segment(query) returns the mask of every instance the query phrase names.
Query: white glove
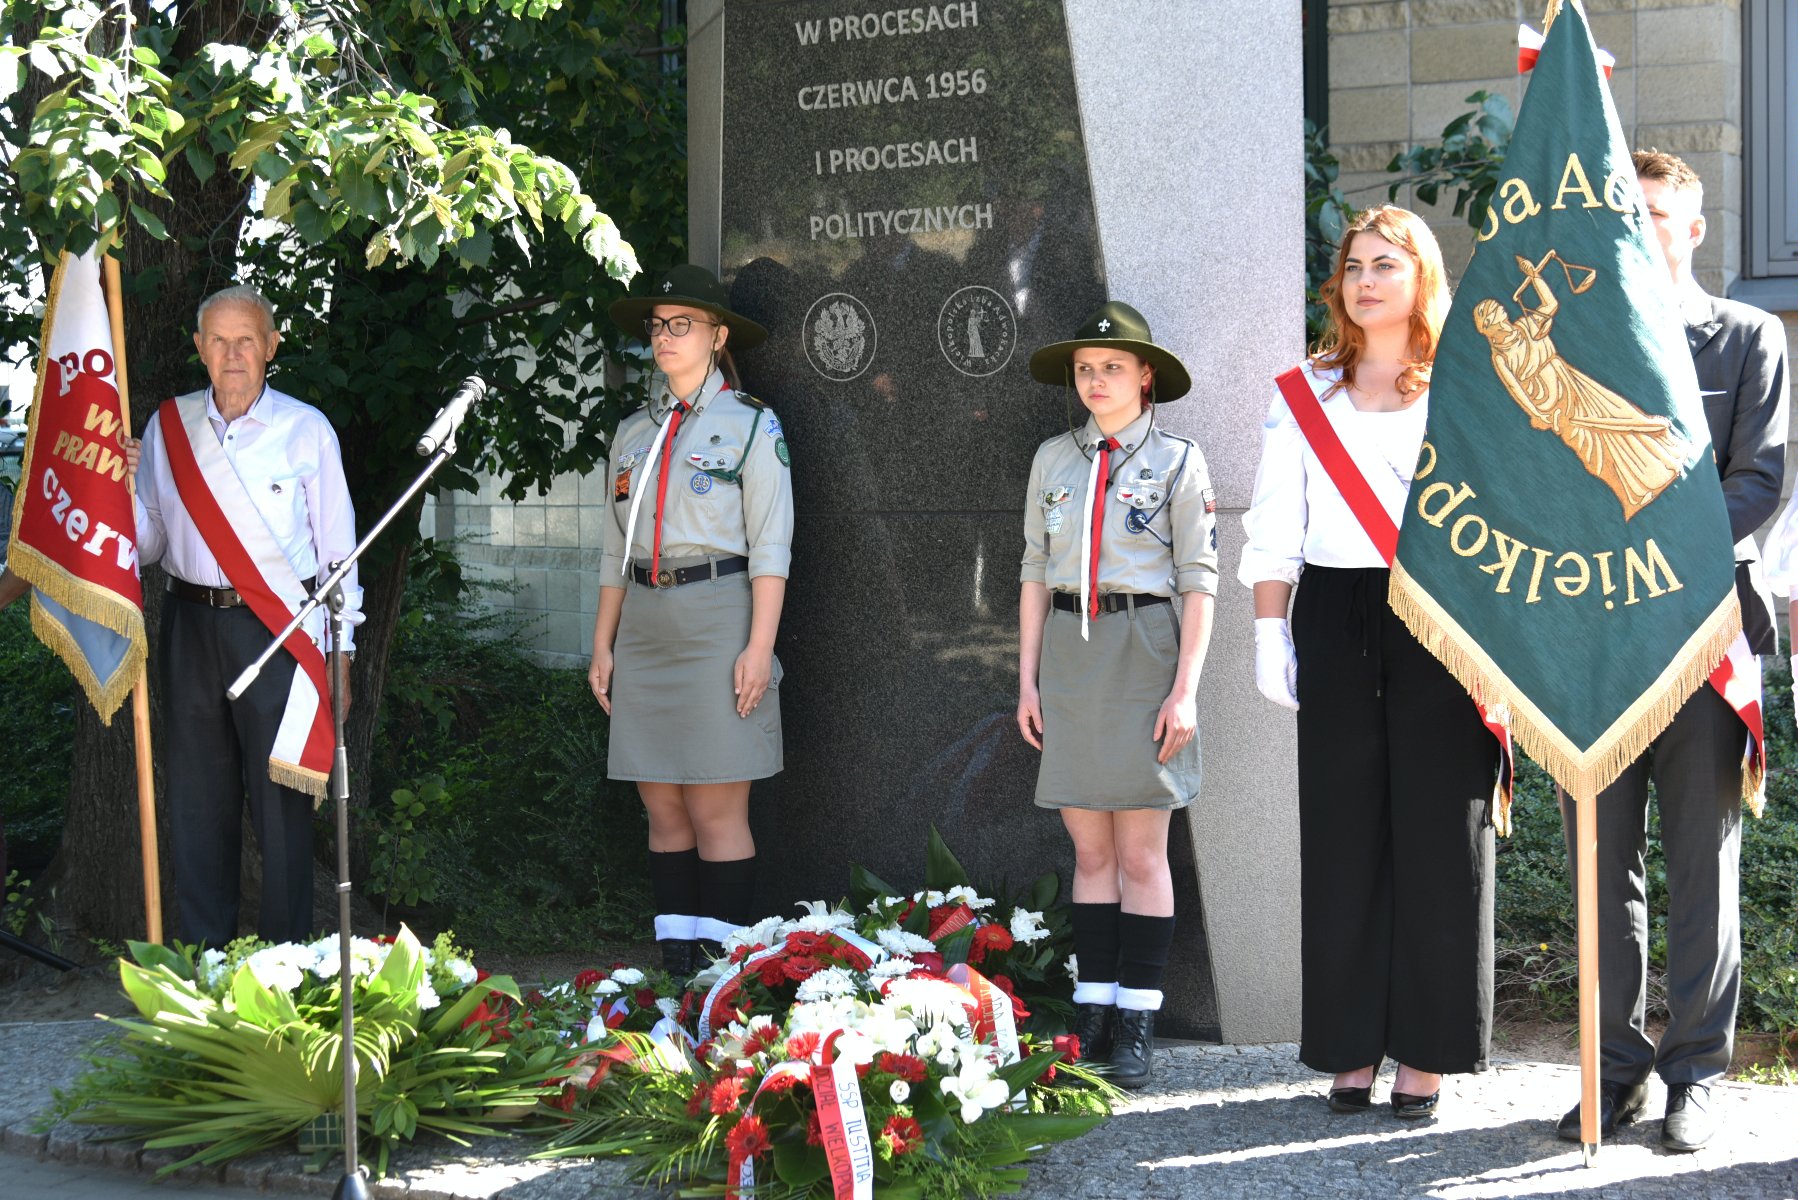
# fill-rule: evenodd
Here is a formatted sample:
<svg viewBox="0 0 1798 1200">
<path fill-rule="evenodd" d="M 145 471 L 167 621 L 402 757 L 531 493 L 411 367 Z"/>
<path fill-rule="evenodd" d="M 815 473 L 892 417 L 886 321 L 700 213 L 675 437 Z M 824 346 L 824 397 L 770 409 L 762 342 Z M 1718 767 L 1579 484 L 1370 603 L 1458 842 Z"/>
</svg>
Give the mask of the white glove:
<svg viewBox="0 0 1798 1200">
<path fill-rule="evenodd" d="M 1296 691 L 1297 662 L 1288 622 L 1285 618 L 1256 618 L 1256 636 L 1255 674 L 1257 686 L 1263 696 L 1274 703 L 1296 711 L 1299 707 Z"/>
</svg>

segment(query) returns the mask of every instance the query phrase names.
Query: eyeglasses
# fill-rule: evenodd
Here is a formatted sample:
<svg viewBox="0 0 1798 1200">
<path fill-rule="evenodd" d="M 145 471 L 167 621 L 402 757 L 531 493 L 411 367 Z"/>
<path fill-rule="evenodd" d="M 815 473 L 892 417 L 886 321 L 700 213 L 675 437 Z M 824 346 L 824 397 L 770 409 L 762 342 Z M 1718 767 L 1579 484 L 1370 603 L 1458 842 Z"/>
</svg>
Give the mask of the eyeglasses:
<svg viewBox="0 0 1798 1200">
<path fill-rule="evenodd" d="M 649 317 L 644 322 L 644 327 L 647 334 L 652 339 L 664 330 L 671 336 L 677 338 L 685 336 L 696 322 L 696 319 L 685 315 L 680 315 L 669 318 Z M 720 322 L 697 320 L 699 324 L 715 326 Z"/>
</svg>

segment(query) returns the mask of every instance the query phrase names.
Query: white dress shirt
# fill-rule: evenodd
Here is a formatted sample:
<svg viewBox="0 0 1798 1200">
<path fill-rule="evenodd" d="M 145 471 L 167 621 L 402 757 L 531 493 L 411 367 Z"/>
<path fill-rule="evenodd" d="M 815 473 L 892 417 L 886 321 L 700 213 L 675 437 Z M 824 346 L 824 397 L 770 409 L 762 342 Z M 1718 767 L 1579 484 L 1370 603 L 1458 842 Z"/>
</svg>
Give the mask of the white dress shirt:
<svg viewBox="0 0 1798 1200">
<path fill-rule="evenodd" d="M 219 412 L 211 388 L 206 391 L 207 414 L 213 433 L 299 579 L 311 586 L 327 563 L 345 558 L 356 544 L 354 513 L 342 466 L 338 437 L 329 422 L 319 410 L 267 386 L 245 414 L 227 423 Z M 166 572 L 179 579 L 211 588 L 234 587 L 183 506 L 169 463 L 157 413 L 146 427 L 136 480 L 139 553 L 142 564 L 161 561 Z M 346 605 L 346 652 L 354 649 L 354 626 L 362 621 L 362 593 L 354 567 L 343 583 Z M 308 633 L 320 640 L 323 618 L 308 624 Z"/>
<path fill-rule="evenodd" d="M 1287 403 L 1277 390 L 1264 425 L 1264 442 L 1251 507 L 1242 517 L 1247 535 L 1237 577 L 1245 585 L 1277 580 L 1296 585 L 1305 564 L 1342 568 L 1376 568 L 1388 566 L 1309 445 Z M 1356 409 L 1345 389 L 1322 399 L 1323 410 L 1395 525 L 1400 523 L 1426 427 L 1428 391 L 1401 409 L 1393 412 L 1366 412 Z M 1320 397 L 1340 381 L 1340 370 L 1315 371 L 1306 365 L 1306 380 Z"/>
</svg>

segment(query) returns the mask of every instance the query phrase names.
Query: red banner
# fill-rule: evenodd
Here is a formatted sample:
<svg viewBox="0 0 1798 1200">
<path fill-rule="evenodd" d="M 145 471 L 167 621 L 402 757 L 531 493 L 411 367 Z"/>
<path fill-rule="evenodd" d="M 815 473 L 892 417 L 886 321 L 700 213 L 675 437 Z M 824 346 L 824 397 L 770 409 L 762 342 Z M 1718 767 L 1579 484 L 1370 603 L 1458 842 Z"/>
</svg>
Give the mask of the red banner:
<svg viewBox="0 0 1798 1200">
<path fill-rule="evenodd" d="M 77 258 L 65 254 L 55 274 L 47 301 L 37 382 L 15 511 L 9 566 L 33 587 L 33 630 L 69 664 L 100 715 L 109 718 L 130 691 L 144 662 L 145 642 L 133 501 L 123 445 L 130 426 L 119 394 L 116 353 L 98 259 L 90 253 Z"/>
</svg>

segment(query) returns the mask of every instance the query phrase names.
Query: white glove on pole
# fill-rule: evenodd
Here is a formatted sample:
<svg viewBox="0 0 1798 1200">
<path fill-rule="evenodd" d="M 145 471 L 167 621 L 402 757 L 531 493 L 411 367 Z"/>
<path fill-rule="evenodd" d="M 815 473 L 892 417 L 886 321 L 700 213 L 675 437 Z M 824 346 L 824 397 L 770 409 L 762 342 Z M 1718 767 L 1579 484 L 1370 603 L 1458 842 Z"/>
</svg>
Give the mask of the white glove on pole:
<svg viewBox="0 0 1798 1200">
<path fill-rule="evenodd" d="M 1296 691 L 1297 662 L 1288 622 L 1286 618 L 1256 618 L 1256 634 L 1255 677 L 1258 689 L 1265 698 L 1279 705 L 1296 711 L 1299 707 Z"/>
</svg>

